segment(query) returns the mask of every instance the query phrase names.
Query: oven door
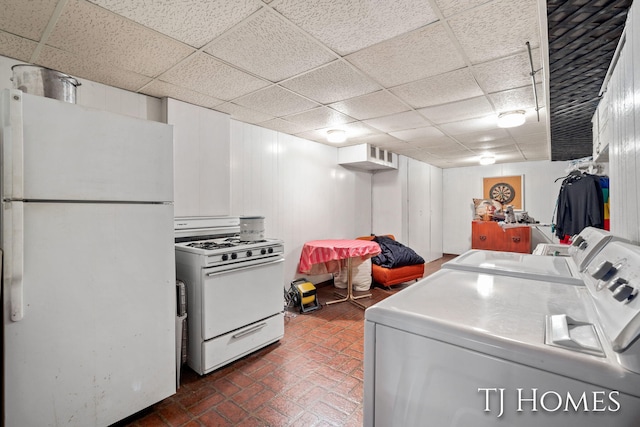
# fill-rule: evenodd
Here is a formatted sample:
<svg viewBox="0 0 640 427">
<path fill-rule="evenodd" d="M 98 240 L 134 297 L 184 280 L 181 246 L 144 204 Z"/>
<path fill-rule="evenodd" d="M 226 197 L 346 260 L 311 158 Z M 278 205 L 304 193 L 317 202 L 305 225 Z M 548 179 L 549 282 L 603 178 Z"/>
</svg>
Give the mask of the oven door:
<svg viewBox="0 0 640 427">
<path fill-rule="evenodd" d="M 235 264 L 231 267 L 227 266 L 208 268 L 203 270 L 202 310 L 203 316 L 202 334 L 204 341 L 267 318 L 283 311 L 284 307 L 283 291 L 284 287 L 284 257 L 278 257 Z"/>
</svg>

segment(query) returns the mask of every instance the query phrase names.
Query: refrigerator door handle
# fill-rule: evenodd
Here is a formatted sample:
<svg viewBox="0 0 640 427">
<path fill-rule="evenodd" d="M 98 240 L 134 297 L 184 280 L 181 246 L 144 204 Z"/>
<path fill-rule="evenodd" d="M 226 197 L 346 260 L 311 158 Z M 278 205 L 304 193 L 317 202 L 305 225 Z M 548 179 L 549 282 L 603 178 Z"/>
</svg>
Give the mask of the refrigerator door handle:
<svg viewBox="0 0 640 427">
<path fill-rule="evenodd" d="M 23 109 L 22 92 L 18 90 L 14 89 L 3 93 L 3 105 L 8 108 L 9 114 L 3 118 L 2 124 L 4 137 L 3 146 L 3 200 L 22 200 L 24 197 L 24 184 L 23 180 L 24 162 L 23 123 Z"/>
<path fill-rule="evenodd" d="M 5 247 L 5 280 L 8 280 L 10 303 L 10 310 L 11 320 L 15 322 L 22 320 L 24 316 L 24 289 L 23 272 L 24 236 L 24 204 L 21 202 L 12 202 L 9 211 L 9 219 L 6 223 L 5 233 L 11 236 L 10 247 L 10 252 L 6 253 Z"/>
</svg>

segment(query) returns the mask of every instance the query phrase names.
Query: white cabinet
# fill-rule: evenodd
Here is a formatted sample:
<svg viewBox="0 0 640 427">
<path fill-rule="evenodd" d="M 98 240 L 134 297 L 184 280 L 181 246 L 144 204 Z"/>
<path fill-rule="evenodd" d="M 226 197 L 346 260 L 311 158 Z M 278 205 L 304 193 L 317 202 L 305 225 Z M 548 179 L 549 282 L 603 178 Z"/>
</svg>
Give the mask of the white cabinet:
<svg viewBox="0 0 640 427">
<path fill-rule="evenodd" d="M 193 216 L 230 215 L 230 117 L 225 114 L 172 99 L 167 98 L 163 100 L 167 123 L 172 124 L 174 128 L 174 175 L 175 217 Z"/>
<path fill-rule="evenodd" d="M 608 92 L 605 92 L 600 101 L 592 119 L 593 131 L 593 157 L 594 161 L 603 162 L 607 162 L 609 146 L 612 136 L 612 128 L 610 125 L 610 113 Z"/>
<path fill-rule="evenodd" d="M 394 169 L 398 169 L 398 159 L 396 154 L 369 144 L 360 144 L 346 147 L 340 147 L 338 150 L 338 164 L 345 166 L 349 166 L 360 169 L 369 170 Z"/>
</svg>

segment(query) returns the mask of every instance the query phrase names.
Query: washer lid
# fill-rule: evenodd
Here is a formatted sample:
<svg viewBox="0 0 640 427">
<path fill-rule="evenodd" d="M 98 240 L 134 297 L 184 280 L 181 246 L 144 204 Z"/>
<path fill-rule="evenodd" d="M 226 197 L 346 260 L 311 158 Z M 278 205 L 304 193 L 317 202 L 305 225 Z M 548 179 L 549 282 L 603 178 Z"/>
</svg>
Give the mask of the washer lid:
<svg viewBox="0 0 640 427">
<path fill-rule="evenodd" d="M 501 252 L 482 250 L 471 250 L 443 264 L 441 268 L 462 270 L 476 272 L 483 272 L 488 274 L 505 275 L 529 279 L 577 285 L 583 285 L 583 281 L 570 257 L 553 257 L 507 252 Z"/>
<path fill-rule="evenodd" d="M 590 319 L 582 298 L 587 295 L 585 288 L 573 286 L 559 286 L 553 283 L 496 275 L 443 269 L 367 309 L 364 316 L 368 320 L 388 325 L 416 334 L 430 336 L 435 333 L 452 335 L 451 340 L 458 342 L 489 337 L 507 346 L 513 343 L 544 347 L 545 315 L 565 314 L 575 319 L 586 321 Z"/>
<path fill-rule="evenodd" d="M 450 344 L 490 356 L 607 387 L 634 395 L 640 395 L 640 376 L 623 368 L 617 360 L 606 340 L 600 339 L 604 355 L 600 356 L 545 344 L 545 328 L 547 316 L 565 315 L 574 321 L 598 325 L 588 289 L 583 286 L 560 286 L 555 283 L 503 276 L 443 269 L 365 310 L 365 319 L 368 325 L 374 323 L 426 338 Z"/>
</svg>

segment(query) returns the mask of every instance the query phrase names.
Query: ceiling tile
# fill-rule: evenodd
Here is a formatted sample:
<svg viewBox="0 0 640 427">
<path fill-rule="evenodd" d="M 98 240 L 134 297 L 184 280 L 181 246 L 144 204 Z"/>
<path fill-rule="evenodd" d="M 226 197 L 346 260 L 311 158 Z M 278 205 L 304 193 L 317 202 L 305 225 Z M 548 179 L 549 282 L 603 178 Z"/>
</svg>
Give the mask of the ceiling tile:
<svg viewBox="0 0 640 427">
<path fill-rule="evenodd" d="M 473 66 L 473 72 L 482 88 L 488 93 L 497 92 L 522 87 L 527 85 L 531 86 L 531 67 L 528 52 L 524 52 L 513 56 Z M 534 70 L 540 70 L 539 59 L 540 49 L 533 49 L 532 54 L 534 65 Z M 536 73 L 536 81 L 541 83 L 542 73 Z"/>
<path fill-rule="evenodd" d="M 261 2 L 257 0 L 227 0 L 205 1 L 160 1 L 138 0 L 88 0 L 102 7 L 152 29 L 197 48 L 201 47 L 250 15 L 261 7 Z"/>
<path fill-rule="evenodd" d="M 447 73 L 392 88 L 391 91 L 399 97 L 407 102 L 415 108 L 420 108 L 476 97 L 484 94 L 467 68 Z"/>
<path fill-rule="evenodd" d="M 346 133 L 348 143 L 353 139 L 359 138 L 380 133 L 378 131 L 360 122 L 355 122 L 353 123 L 342 124 L 337 126 L 300 133 L 296 136 L 326 143 L 326 139 L 327 131 L 333 129 L 343 129 Z M 330 143 L 330 145 L 343 145 L 341 144 L 336 144 Z"/>
<path fill-rule="evenodd" d="M 304 111 L 319 106 L 312 102 L 278 86 L 273 86 L 257 91 L 234 100 L 235 103 L 245 107 L 266 113 L 276 117 L 284 116 Z"/>
<path fill-rule="evenodd" d="M 456 160 L 460 158 L 464 158 L 469 157 L 474 155 L 474 153 L 468 150 L 464 149 L 457 149 L 459 150 L 454 150 L 446 152 L 441 151 L 435 152 L 431 152 L 431 154 L 434 154 L 443 159 L 451 159 Z"/>
<path fill-rule="evenodd" d="M 265 127 L 273 130 L 288 134 L 294 134 L 302 132 L 308 130 L 308 128 L 299 124 L 290 122 L 279 118 L 276 118 L 260 123 L 260 127 Z"/>
<path fill-rule="evenodd" d="M 513 147 L 515 146 L 515 141 L 510 137 L 495 140 L 483 141 L 473 141 L 465 142 L 464 145 L 469 148 L 475 150 L 491 150 L 506 146 Z"/>
<path fill-rule="evenodd" d="M 39 41 L 56 7 L 58 0 L 46 0 L 36 1 L 16 0 L 2 0 L 2 13 L 0 13 L 0 28 L 12 34 L 20 36 L 35 41 Z"/>
<path fill-rule="evenodd" d="M 517 137 L 533 134 L 537 134 L 544 133 L 546 136 L 547 124 L 547 120 L 546 109 L 539 110 L 540 116 L 540 120 L 539 120 L 534 108 L 526 110 L 525 116 L 526 122 L 521 126 L 507 129 L 512 136 Z"/>
<path fill-rule="evenodd" d="M 494 114 L 480 118 L 471 119 L 440 125 L 440 128 L 446 133 L 450 135 L 461 135 L 471 133 L 497 129 L 497 118 Z"/>
<path fill-rule="evenodd" d="M 514 137 L 514 138 L 518 145 L 526 146 L 527 145 L 534 145 L 534 144 L 542 146 L 547 147 L 547 142 L 546 133 L 539 133 L 537 134 L 531 134 Z"/>
<path fill-rule="evenodd" d="M 426 127 L 389 132 L 389 134 L 399 139 L 407 141 L 411 141 L 426 140 L 433 138 L 443 137 L 444 135 L 441 131 L 434 127 L 430 126 Z"/>
<path fill-rule="evenodd" d="M 548 149 L 531 149 L 523 148 L 522 152 L 526 160 L 532 161 L 533 160 L 548 160 L 549 158 L 549 153 Z"/>
<path fill-rule="evenodd" d="M 151 81 L 151 78 L 127 70 L 123 70 L 113 66 L 82 57 L 57 49 L 50 47 L 44 47 L 37 61 L 37 64 L 66 73 L 74 77 L 85 78 L 108 85 L 132 91 L 134 92 Z M 78 89 L 81 90 L 82 86 Z"/>
<path fill-rule="evenodd" d="M 538 47 L 540 43 L 539 33 L 538 2 L 529 0 L 496 0 L 485 5 L 453 17 L 448 22 L 455 35 L 471 62 L 475 64 L 510 55 L 527 50 L 525 44 L 528 40 L 532 47 Z"/>
<path fill-rule="evenodd" d="M 251 123 L 259 123 L 264 122 L 270 120 L 274 118 L 273 116 L 244 107 L 230 102 L 226 102 L 226 103 L 216 106 L 215 110 L 223 112 L 229 114 L 233 119 L 244 122 Z"/>
<path fill-rule="evenodd" d="M 501 139 L 510 138 L 509 134 L 505 129 L 497 128 L 493 128 L 477 132 L 468 133 L 459 135 L 456 135 L 456 139 L 460 142 L 465 144 L 474 143 L 484 143 Z M 513 143 L 513 140 L 510 141 Z"/>
<path fill-rule="evenodd" d="M 341 124 L 355 121 L 354 119 L 339 112 L 326 107 L 319 107 L 304 112 L 284 117 L 285 120 L 304 126 L 308 130 L 330 127 Z"/>
<path fill-rule="evenodd" d="M 371 134 L 360 137 L 351 138 L 350 142 L 357 144 L 362 143 L 366 143 L 391 151 L 393 151 L 392 147 L 401 144 L 406 144 L 406 142 L 401 141 L 395 138 L 388 134 L 384 133 L 380 133 L 376 134 Z"/>
<path fill-rule="evenodd" d="M 438 149 L 449 148 L 460 149 L 461 145 L 455 140 L 450 137 L 446 136 L 442 136 L 440 137 L 435 137 L 424 140 L 414 141 L 409 141 L 410 144 L 418 147 L 427 151 L 431 149 L 437 150 Z"/>
<path fill-rule="evenodd" d="M 15 35 L 0 31 L 0 55 L 1 55 L 27 62 L 38 45 L 36 43 L 21 37 L 15 36 Z"/>
<path fill-rule="evenodd" d="M 505 153 L 497 153 L 496 156 L 496 163 L 505 163 L 520 162 L 524 160 L 526 160 L 525 159 L 521 153 L 517 151 L 511 151 L 513 152 Z"/>
<path fill-rule="evenodd" d="M 457 121 L 489 115 L 493 113 L 493 108 L 486 97 L 483 96 L 436 106 L 424 108 L 417 110 L 435 124 Z"/>
<path fill-rule="evenodd" d="M 384 132 L 389 132 L 393 131 L 411 129 L 420 127 L 424 127 L 430 124 L 426 119 L 414 111 L 406 111 L 408 112 L 399 113 L 383 117 L 365 120 L 364 122 L 371 126 Z"/>
<path fill-rule="evenodd" d="M 461 152 L 468 152 L 468 149 L 465 147 L 452 140 L 451 141 L 433 145 L 429 145 L 425 143 L 419 143 L 415 142 L 410 144 L 414 145 L 418 145 L 424 150 L 428 152 L 437 154 L 442 155 L 450 153 Z"/>
<path fill-rule="evenodd" d="M 216 107 L 223 103 L 224 101 L 195 91 L 158 80 L 155 80 L 140 90 L 142 93 L 160 98 L 167 97 L 175 99 L 192 104 L 212 108 Z"/>
<path fill-rule="evenodd" d="M 330 103 L 343 100 L 375 91 L 381 89 L 381 87 L 356 71 L 353 67 L 341 60 L 336 61 L 282 83 L 282 86 L 286 87 L 295 92 L 324 104 Z"/>
<path fill-rule="evenodd" d="M 332 108 L 357 119 L 361 120 L 383 116 L 409 110 L 410 108 L 400 101 L 394 96 L 386 91 L 382 90 L 376 92 L 352 98 L 334 103 L 328 106 Z"/>
<path fill-rule="evenodd" d="M 525 110 L 530 109 L 535 109 L 535 104 L 532 85 L 531 86 L 490 94 L 489 97 L 494 104 L 497 111 L 500 112 L 504 112 L 523 109 Z M 542 93 L 541 86 L 537 84 L 539 101 Z M 527 111 L 528 116 L 531 112 Z"/>
<path fill-rule="evenodd" d="M 354 2 L 349 2 L 341 0 L 282 0 L 274 3 L 275 9 L 294 23 L 341 55 L 345 55 L 395 36 L 423 26 L 438 19 L 427 2 L 411 0 L 401 0 L 387 1 L 365 0 Z"/>
<path fill-rule="evenodd" d="M 48 40 L 47 44 L 75 55 L 93 59 L 116 67 L 152 77 L 161 73 L 192 53 L 194 49 L 90 3 L 77 0 L 70 0 L 64 9 L 56 26 Z"/>
<path fill-rule="evenodd" d="M 450 16 L 472 8 L 488 2 L 493 0 L 435 0 L 437 6 L 442 13 L 446 17 L 450 17 Z"/>
<path fill-rule="evenodd" d="M 252 73 L 265 78 L 273 82 L 277 82 L 334 60 L 336 56 L 328 51 L 315 41 L 265 8 L 261 13 L 254 14 L 252 17 L 225 34 L 206 47 L 205 51 L 213 55 Z"/>
<path fill-rule="evenodd" d="M 192 57 L 160 76 L 161 80 L 199 92 L 223 100 L 230 100 L 269 85 L 269 83 L 227 65 L 204 53 L 197 53 Z"/>
<path fill-rule="evenodd" d="M 439 22 L 361 50 L 345 58 L 386 87 L 391 87 L 454 70 L 465 66 L 465 62 L 443 26 Z M 439 59 L 434 61 L 434 57 Z"/>
</svg>

